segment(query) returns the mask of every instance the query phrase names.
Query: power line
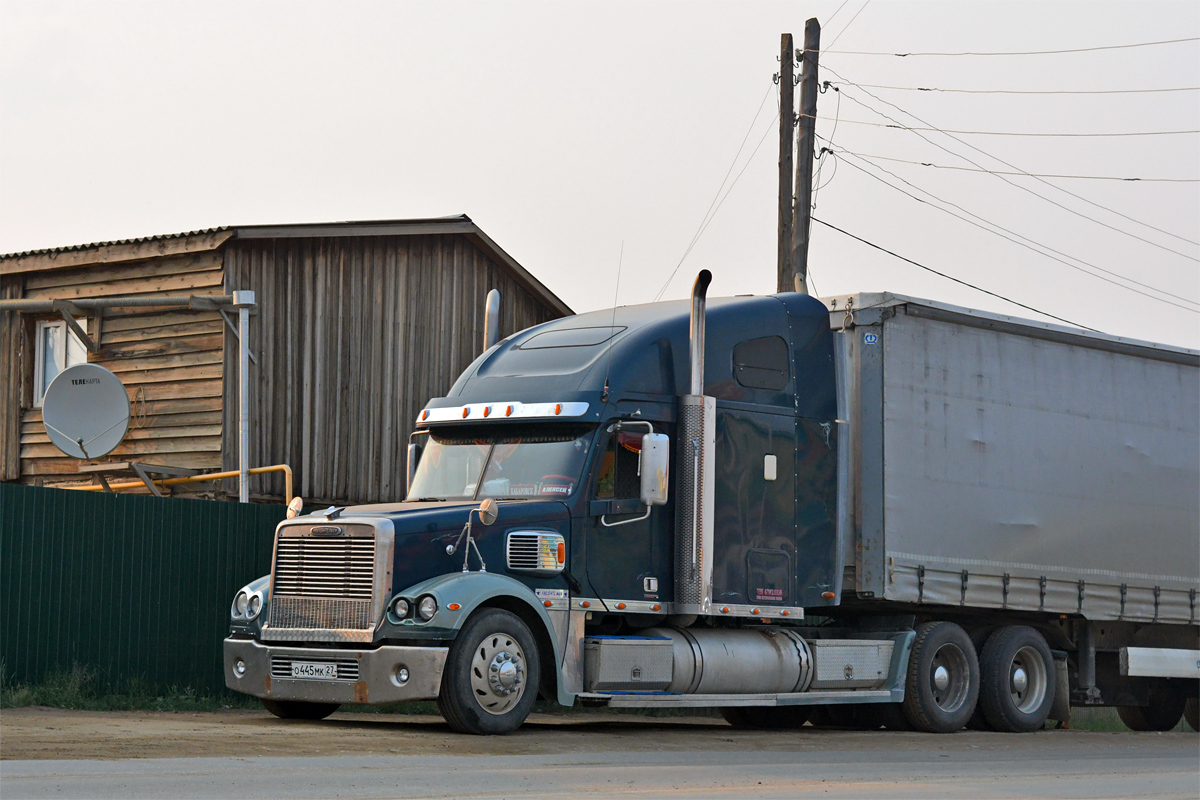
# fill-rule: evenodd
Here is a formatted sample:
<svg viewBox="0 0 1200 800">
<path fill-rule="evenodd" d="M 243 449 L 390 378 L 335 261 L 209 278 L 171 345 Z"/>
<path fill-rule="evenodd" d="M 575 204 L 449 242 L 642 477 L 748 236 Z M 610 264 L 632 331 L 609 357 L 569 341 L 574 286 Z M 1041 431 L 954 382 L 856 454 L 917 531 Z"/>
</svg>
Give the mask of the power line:
<svg viewBox="0 0 1200 800">
<path fill-rule="evenodd" d="M 660 299 L 677 273 L 683 262 L 688 256 L 731 191 L 765 140 L 766 133 L 758 142 L 742 169 L 733 180 L 723 197 L 721 193 L 740 156 L 766 101 L 773 87 L 769 87 L 760 104 L 726 173 L 697 230 L 690 241 L 679 261 L 654 298 L 655 303 Z M 779 116 L 778 111 L 772 120 L 772 125 Z"/>
<path fill-rule="evenodd" d="M 1079 175 L 1034 173 L 1029 173 L 1017 171 L 1002 171 L 937 164 L 855 152 L 839 148 L 836 152 L 845 153 L 869 160 L 882 160 L 923 166 L 938 169 L 962 171 L 989 174 L 1063 179 L 1102 180 L 1132 182 L 1200 183 L 1200 179 L 1128 177 Z"/>
<path fill-rule="evenodd" d="M 1200 37 L 1191 37 L 1178 39 L 1104 46 L 1055 50 L 1010 52 L 911 52 L 907 53 L 854 51 L 839 51 L 825 50 L 827 54 L 863 55 L 896 57 L 953 56 L 1024 56 L 1066 54 L 1146 47 L 1200 41 Z"/>
<path fill-rule="evenodd" d="M 946 129 L 931 127 L 916 127 L 899 124 L 888 124 L 854 120 L 843 120 L 844 123 L 917 131 L 935 132 L 949 134 L 1030 137 L 1117 137 L 1156 136 L 1194 134 L 1200 134 L 1200 129 L 1195 130 L 1130 132 L 1084 133 L 1074 132 L 1061 133 L 1045 132 L 1023 132 L 979 131 Z M 822 116 L 813 116 L 814 119 L 830 119 Z"/>
<path fill-rule="evenodd" d="M 834 38 L 829 44 L 830 47 L 840 39 L 872 0 L 866 0 L 858 11 Z"/>
<path fill-rule="evenodd" d="M 850 0 L 842 0 L 841 4 L 838 7 L 835 11 L 826 21 L 826 26 L 830 25 L 840 12 L 847 4 Z"/>
<path fill-rule="evenodd" d="M 887 85 L 867 84 L 856 84 L 848 83 L 847 85 L 890 90 L 945 93 L 988 94 L 1035 95 L 1092 95 L 1168 93 L 1200 91 L 1200 87 L 1186 87 L 1135 89 L 1083 90 L 1016 90 L 994 89 L 971 89 L 920 87 L 907 87 Z"/>
<path fill-rule="evenodd" d="M 1192 305 L 1200 304 L 1167 291 L 1125 276 L 1043 244 L 977 215 L 957 204 L 940 198 L 876 164 L 876 168 L 940 203 L 951 206 L 979 221 L 982 225 L 913 195 L 849 161 L 845 162 L 852 167 L 891 188 L 911 198 L 967 223 L 1082 273 L 1143 296 L 1194 313 L 1200 313 L 1200 311 L 1147 293 L 1092 272 L 1048 253 L 1054 253 L 1111 276 Z"/>
<path fill-rule="evenodd" d="M 837 227 L 813 216 L 812 220 L 871 247 L 919 268 L 954 282 L 1017 306 L 1070 325 L 1098 333 L 1103 333 L 1096 329 L 1038 309 L 949 275 L 912 260 Z"/>
<path fill-rule="evenodd" d="M 1097 203 L 1036 176 L 953 135 L 945 134 L 955 141 L 1014 170 L 1018 170 L 1053 189 L 1142 226 L 1193 245 L 1200 246 L 1200 242 L 1196 242 L 1152 225 Z M 1012 181 L 1001 175 L 995 175 L 1003 182 L 1020 189 L 1070 213 L 1113 231 L 1138 240 L 1165 251 L 1196 261 L 1194 257 L 1122 229 L 1114 227 Z M 981 164 L 930 139 L 919 132 L 911 131 L 927 143 L 963 160 L 976 167 L 983 169 Z M 926 121 L 875 95 L 866 89 L 861 89 L 864 93 L 925 125 L 930 125 Z M 897 120 L 881 112 L 851 95 L 847 95 L 848 98 L 874 113 L 899 124 Z M 828 71 L 842 78 L 830 68 Z"/>
</svg>

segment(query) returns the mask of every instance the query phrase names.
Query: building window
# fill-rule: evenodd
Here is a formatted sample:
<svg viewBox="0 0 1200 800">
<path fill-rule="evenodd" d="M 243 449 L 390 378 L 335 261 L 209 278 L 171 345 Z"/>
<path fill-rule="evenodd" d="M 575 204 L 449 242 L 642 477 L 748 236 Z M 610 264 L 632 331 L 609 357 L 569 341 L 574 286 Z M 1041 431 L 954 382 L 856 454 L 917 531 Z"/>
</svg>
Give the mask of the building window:
<svg viewBox="0 0 1200 800">
<path fill-rule="evenodd" d="M 65 321 L 37 321 L 35 339 L 35 362 L 34 405 L 39 408 L 42 404 L 46 390 L 55 377 L 66 368 L 87 362 L 87 353 L 86 348 L 76 335 L 68 327 Z M 87 331 L 86 318 L 76 320 L 85 331 Z"/>
</svg>

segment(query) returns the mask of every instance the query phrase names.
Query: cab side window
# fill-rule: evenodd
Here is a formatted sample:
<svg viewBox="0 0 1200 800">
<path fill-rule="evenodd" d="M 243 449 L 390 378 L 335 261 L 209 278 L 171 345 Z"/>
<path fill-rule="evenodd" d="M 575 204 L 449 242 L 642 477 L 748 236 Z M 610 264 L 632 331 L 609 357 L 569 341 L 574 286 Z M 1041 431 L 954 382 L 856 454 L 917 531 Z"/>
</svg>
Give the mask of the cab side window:
<svg viewBox="0 0 1200 800">
<path fill-rule="evenodd" d="M 777 335 L 741 341 L 734 348 L 734 375 L 737 383 L 744 387 L 780 391 L 786 388 L 789 374 L 789 363 L 787 342 Z"/>
<path fill-rule="evenodd" d="M 610 433 L 605 450 L 600 455 L 600 462 L 595 490 L 595 499 L 623 499 L 638 498 L 640 494 L 640 480 L 638 473 L 642 432 L 615 431 Z"/>
</svg>

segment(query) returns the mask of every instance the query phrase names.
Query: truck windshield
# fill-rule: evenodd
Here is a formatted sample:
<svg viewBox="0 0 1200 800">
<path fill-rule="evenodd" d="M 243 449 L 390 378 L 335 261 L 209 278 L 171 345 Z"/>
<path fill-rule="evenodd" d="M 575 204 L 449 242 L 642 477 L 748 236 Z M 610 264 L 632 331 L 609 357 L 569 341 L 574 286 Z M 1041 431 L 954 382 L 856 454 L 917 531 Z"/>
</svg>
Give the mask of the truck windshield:
<svg viewBox="0 0 1200 800">
<path fill-rule="evenodd" d="M 576 488 L 594 437 L 594 428 L 583 431 L 576 429 L 549 435 L 543 432 L 522 436 L 506 433 L 486 432 L 478 438 L 432 434 L 421 456 L 408 497 L 408 501 L 494 498 L 499 499 L 569 497 Z"/>
</svg>

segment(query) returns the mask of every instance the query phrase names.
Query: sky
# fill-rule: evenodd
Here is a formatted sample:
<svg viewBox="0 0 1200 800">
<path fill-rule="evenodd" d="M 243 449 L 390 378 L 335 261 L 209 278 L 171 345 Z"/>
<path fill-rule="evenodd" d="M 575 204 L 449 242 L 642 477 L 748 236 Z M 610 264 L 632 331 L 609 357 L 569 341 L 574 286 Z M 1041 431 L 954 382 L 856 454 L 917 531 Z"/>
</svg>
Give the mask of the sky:
<svg viewBox="0 0 1200 800">
<path fill-rule="evenodd" d="M 59 2 L 0 1 L 0 253 L 234 225 L 418 218 L 464 213 L 577 312 L 685 296 L 700 268 L 714 273 L 710 296 L 775 292 L 778 173 L 777 71 L 781 33 L 793 33 L 799 46 L 808 17 L 822 22 L 821 79 L 834 82 L 818 99 L 817 133 L 836 154 L 821 157 L 814 217 L 909 260 L 994 294 L 984 294 L 814 222 L 809 260 L 814 295 L 888 291 L 1053 322 L 1007 300 L 1113 335 L 1200 349 L 1200 91 L 1094 94 L 1101 91 L 1200 87 L 1200 41 L 1052 55 L 899 57 L 858 53 L 1004 53 L 1101 47 L 1200 37 L 1200 2 L 910 2 L 879 0 L 744 2 Z M 1154 136 L 1014 136 L 940 131 L 1078 134 L 1192 131 Z M 1175 182 L 1098 180 L 1109 177 L 1171 179 Z M 938 167 L 1017 172 L 1007 176 Z M 916 88 L 1005 91 L 980 94 Z M 1090 178 L 1034 178 L 1019 173 Z"/>
</svg>

